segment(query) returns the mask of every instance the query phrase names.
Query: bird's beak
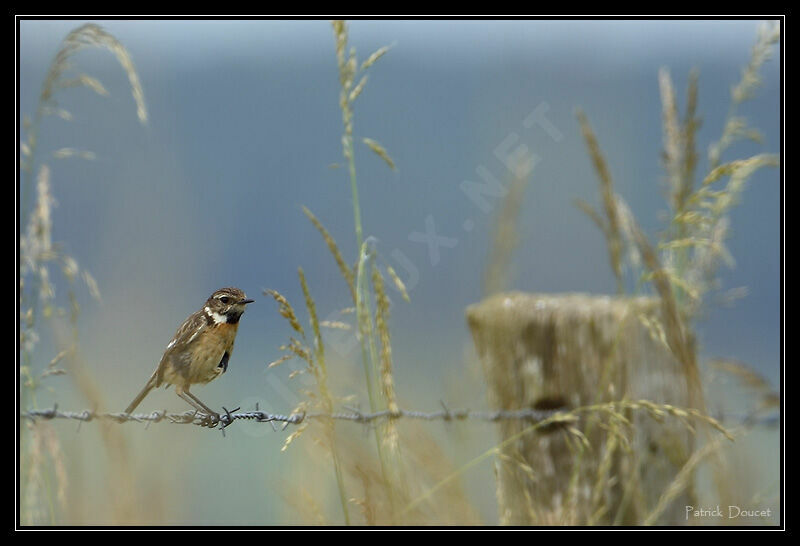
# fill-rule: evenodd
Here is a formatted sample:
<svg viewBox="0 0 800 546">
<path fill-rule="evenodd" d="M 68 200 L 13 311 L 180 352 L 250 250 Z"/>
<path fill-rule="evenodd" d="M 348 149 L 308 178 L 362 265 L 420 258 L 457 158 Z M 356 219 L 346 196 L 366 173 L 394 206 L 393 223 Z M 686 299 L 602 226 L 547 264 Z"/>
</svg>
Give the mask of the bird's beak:
<svg viewBox="0 0 800 546">
<path fill-rule="evenodd" d="M 245 299 L 240 302 L 240 304 L 247 304 L 252 303 L 256 300 L 250 299 Z"/>
</svg>

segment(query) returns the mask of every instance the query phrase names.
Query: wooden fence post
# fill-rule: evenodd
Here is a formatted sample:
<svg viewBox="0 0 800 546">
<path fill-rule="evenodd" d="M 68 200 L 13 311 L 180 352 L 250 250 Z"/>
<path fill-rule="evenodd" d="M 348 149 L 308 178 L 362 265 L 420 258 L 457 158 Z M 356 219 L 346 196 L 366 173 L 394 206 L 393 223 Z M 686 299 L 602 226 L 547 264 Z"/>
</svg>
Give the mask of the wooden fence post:
<svg viewBox="0 0 800 546">
<path fill-rule="evenodd" d="M 660 310 L 657 299 L 611 297 L 576 294 L 543 294 L 503 293 L 467 308 L 467 316 L 473 339 L 487 379 L 489 402 L 496 409 L 565 409 L 618 400 L 646 400 L 686 408 L 691 401 L 684 370 L 668 348 L 661 329 Z M 523 433 L 532 424 L 516 420 L 499 423 L 500 442 L 520 436 L 504 445 L 496 461 L 497 493 L 501 523 L 512 525 L 642 524 L 693 450 L 693 435 L 682 421 L 668 417 L 660 422 L 641 410 L 623 413 L 632 424 L 621 430 L 601 412 L 582 414 L 581 419 L 572 425 L 586 436 L 588 448 L 563 426 Z M 690 482 L 658 520 L 660 524 L 684 524 L 686 505 L 696 505 Z"/>
</svg>

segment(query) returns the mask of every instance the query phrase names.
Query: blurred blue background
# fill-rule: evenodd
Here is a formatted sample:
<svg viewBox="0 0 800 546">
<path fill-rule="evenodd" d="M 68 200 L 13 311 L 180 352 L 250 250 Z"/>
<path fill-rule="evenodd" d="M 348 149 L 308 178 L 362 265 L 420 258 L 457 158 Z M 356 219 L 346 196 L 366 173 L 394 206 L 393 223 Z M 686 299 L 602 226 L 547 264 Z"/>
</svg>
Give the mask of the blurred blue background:
<svg viewBox="0 0 800 546">
<path fill-rule="evenodd" d="M 235 284 L 257 299 L 242 320 L 235 354 L 224 380 L 194 390 L 208 405 L 259 404 L 262 409 L 287 413 L 299 399 L 287 375 L 296 364 L 265 370 L 290 332 L 262 288 L 275 288 L 301 309 L 302 295 L 295 271 L 302 266 L 323 317 L 349 305 L 347 290 L 320 236 L 300 211 L 303 204 L 313 211 L 336 239 L 348 260 L 357 256 L 347 169 L 330 167 L 341 162 L 339 86 L 331 25 L 326 21 L 96 21 L 121 41 L 132 55 L 150 113 L 147 127 L 139 124 L 126 75 L 108 51 L 88 50 L 75 56 L 75 70 L 96 76 L 111 94 L 102 98 L 84 88 L 64 90 L 58 102 L 75 116 L 72 122 L 47 117 L 40 131 L 40 158 L 64 146 L 93 151 L 97 160 L 49 160 L 55 197 L 54 238 L 96 277 L 104 300 L 97 305 L 81 290 L 81 352 L 110 400 L 122 409 L 144 383 L 177 325 L 216 288 Z M 485 406 L 479 372 L 464 362 L 473 358 L 463 308 L 479 300 L 497 199 L 482 211 L 459 187 L 464 180 L 480 181 L 479 170 L 507 183 L 511 173 L 501 159 L 503 146 L 526 146 L 537 158 L 523 206 L 512 288 L 530 291 L 612 293 L 615 287 L 602 234 L 572 203 L 574 198 L 598 204 L 597 182 L 573 112 L 580 106 L 591 120 L 619 191 L 653 240 L 664 226 L 666 211 L 658 69 L 668 66 L 683 106 L 690 68 L 699 68 L 700 174 L 707 172 L 706 147 L 719 138 L 735 84 L 754 44 L 758 21 L 358 21 L 350 22 L 350 42 L 361 60 L 384 44 L 393 48 L 371 68 L 368 84 L 355 105 L 356 158 L 365 235 L 377 237 L 379 254 L 409 283 L 411 304 L 393 297 L 392 326 L 396 381 L 401 400 L 431 411 L 444 399 L 452 406 Z M 750 293 L 732 307 L 711 307 L 698 326 L 702 357 L 733 357 L 753 365 L 777 387 L 780 361 L 780 180 L 778 168 L 756 172 L 733 215 L 729 246 L 737 267 L 720 270 L 724 288 L 747 287 Z M 189 429 L 128 427 L 140 460 L 190 460 L 186 469 L 160 468 L 164 480 L 192 484 L 191 495 L 177 501 L 170 523 L 292 523 L 279 496 L 265 503 L 259 490 L 288 465 L 278 452 L 283 436 L 244 426 L 210 448 Z M 19 39 L 20 114 L 33 116 L 45 73 L 64 36 L 84 21 L 21 21 Z M 764 67 L 763 88 L 740 112 L 766 136 L 763 144 L 739 143 L 723 159 L 780 151 L 780 79 L 777 53 Z M 255 491 L 250 478 L 206 479 L 208 466 L 233 457 L 236 465 L 256 465 L 263 474 Z M 483 478 L 466 478 L 483 518 L 496 521 L 489 465 L 482 466 Z M 334 360 L 343 378 L 340 395 L 362 389 L 356 352 Z M 435 259 L 411 234 L 426 231 L 426 222 L 451 241 Z M 359 141 L 366 136 L 383 143 L 398 167 L 395 173 Z M 141 409 L 184 409 L 171 392 L 158 392 Z M 211 497 L 259 508 L 228 511 L 200 500 Z M 174 453 L 157 442 L 178 436 L 186 447 Z M 544 114 L 549 126 L 524 124 L 534 111 Z M 68 408 L 67 379 L 55 399 Z M 457 463 L 481 453 L 477 451 L 452 454 Z M 490 446 L 494 434 L 486 426 L 483 441 Z"/>
</svg>

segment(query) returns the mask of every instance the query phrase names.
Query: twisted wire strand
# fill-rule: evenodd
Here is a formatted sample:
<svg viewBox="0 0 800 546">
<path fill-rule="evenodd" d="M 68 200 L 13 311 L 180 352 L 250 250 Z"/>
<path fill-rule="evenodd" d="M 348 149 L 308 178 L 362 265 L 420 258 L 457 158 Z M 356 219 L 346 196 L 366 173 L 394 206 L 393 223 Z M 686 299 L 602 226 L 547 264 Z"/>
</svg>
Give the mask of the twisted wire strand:
<svg viewBox="0 0 800 546">
<path fill-rule="evenodd" d="M 147 413 L 95 412 L 90 410 L 76 411 L 60 411 L 56 405 L 48 409 L 32 409 L 22 412 L 20 416 L 31 419 L 67 419 L 88 422 L 95 420 L 109 420 L 121 423 L 130 421 L 151 423 L 164 421 L 179 424 L 193 424 L 203 426 L 215 426 L 219 423 L 224 427 L 237 420 L 247 420 L 262 423 L 282 423 L 284 428 L 290 425 L 298 425 L 306 420 L 330 419 L 368 424 L 383 420 L 390 420 L 402 418 L 431 421 L 435 420 L 450 421 L 477 420 L 489 422 L 508 420 L 525 420 L 535 422 L 550 418 L 560 412 L 529 409 L 486 411 L 474 411 L 466 409 L 447 409 L 431 412 L 399 409 L 395 411 L 385 410 L 373 412 L 362 412 L 356 409 L 330 413 L 315 412 L 287 414 L 274 414 L 256 409 L 252 411 L 226 410 L 218 418 L 196 411 L 188 411 L 180 413 L 169 413 L 165 410 Z"/>
<path fill-rule="evenodd" d="M 275 414 L 259 410 L 257 405 L 254 411 L 227 410 L 223 407 L 223 413 L 218 416 L 211 416 L 194 410 L 177 413 L 162 411 L 128 414 L 122 412 L 60 411 L 57 405 L 47 409 L 32 409 L 21 412 L 20 417 L 31 419 L 64 419 L 88 422 L 95 420 L 106 420 L 122 423 L 131 421 L 149 423 L 166 422 L 176 424 L 192 424 L 205 427 L 214 428 L 218 425 L 223 429 L 239 419 L 263 423 L 269 423 L 277 430 L 276 424 L 282 424 L 281 431 L 291 425 L 299 425 L 307 420 L 331 419 L 370 425 L 385 420 L 407 419 L 431 421 L 475 421 L 494 422 L 518 420 L 534 423 L 550 419 L 557 423 L 560 419 L 560 414 L 564 415 L 564 422 L 574 420 L 575 416 L 568 409 L 547 410 L 525 409 L 511 410 L 477 411 L 466 409 L 450 409 L 443 405 L 443 410 L 428 412 L 400 409 L 393 411 L 387 409 L 374 412 L 363 412 L 355 408 L 348 408 L 344 411 L 328 413 L 316 412 L 285 414 Z M 747 426 L 778 426 L 781 415 L 750 415 L 719 416 L 719 421 L 727 423 L 733 422 Z"/>
</svg>

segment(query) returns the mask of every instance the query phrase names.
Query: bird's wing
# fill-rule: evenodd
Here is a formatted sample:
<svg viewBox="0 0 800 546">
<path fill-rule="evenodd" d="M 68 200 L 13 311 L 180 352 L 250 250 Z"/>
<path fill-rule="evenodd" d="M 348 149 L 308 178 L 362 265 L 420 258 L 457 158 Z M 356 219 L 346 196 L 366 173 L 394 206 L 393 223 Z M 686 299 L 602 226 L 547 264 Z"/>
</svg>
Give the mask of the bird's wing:
<svg viewBox="0 0 800 546">
<path fill-rule="evenodd" d="M 160 362 L 157 374 L 157 385 L 161 384 L 166 366 L 171 365 L 174 372 L 178 373 L 189 365 L 188 357 L 191 352 L 186 350 L 192 343 L 208 326 L 206 317 L 202 311 L 198 311 L 186 319 L 177 330 L 171 341 L 169 342 Z"/>
</svg>

